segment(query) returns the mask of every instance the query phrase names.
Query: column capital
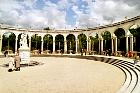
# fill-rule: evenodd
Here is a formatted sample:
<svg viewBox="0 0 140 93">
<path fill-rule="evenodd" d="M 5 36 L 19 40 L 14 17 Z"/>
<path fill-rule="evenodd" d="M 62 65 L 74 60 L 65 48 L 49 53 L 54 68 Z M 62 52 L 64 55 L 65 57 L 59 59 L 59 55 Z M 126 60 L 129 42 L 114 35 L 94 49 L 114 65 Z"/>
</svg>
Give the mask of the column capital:
<svg viewBox="0 0 140 93">
<path fill-rule="evenodd" d="M 130 37 L 134 35 L 132 34 L 131 34 L 129 30 L 126 32 L 125 38 L 126 37 Z"/>
<path fill-rule="evenodd" d="M 134 37 L 133 34 L 129 37 L 132 38 Z"/>
<path fill-rule="evenodd" d="M 103 38 L 101 37 L 99 37 L 98 40 L 103 40 Z"/>
<path fill-rule="evenodd" d="M 75 38 L 76 41 L 78 39 L 78 35 L 80 34 L 74 34 Z"/>
<path fill-rule="evenodd" d="M 111 38 L 114 39 L 118 37 L 113 33 L 112 35 L 111 33 Z"/>
</svg>

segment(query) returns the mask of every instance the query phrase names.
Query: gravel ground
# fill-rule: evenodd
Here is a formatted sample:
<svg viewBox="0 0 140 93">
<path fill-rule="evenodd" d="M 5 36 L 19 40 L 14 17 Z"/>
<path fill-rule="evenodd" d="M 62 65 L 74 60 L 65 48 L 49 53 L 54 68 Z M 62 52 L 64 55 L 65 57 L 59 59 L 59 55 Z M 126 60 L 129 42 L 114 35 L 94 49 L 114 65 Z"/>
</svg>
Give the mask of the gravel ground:
<svg viewBox="0 0 140 93">
<path fill-rule="evenodd" d="M 0 93 L 115 93 L 122 85 L 125 79 L 124 73 L 119 69 L 111 65 L 104 63 L 96 61 L 83 59 L 70 58 L 52 57 L 32 57 L 31 60 L 33 60 L 44 63 L 45 64 L 31 67 L 22 67 L 20 71 L 7 72 L 8 68 L 2 67 L 2 65 L 8 62 L 8 58 L 0 58 Z"/>
</svg>

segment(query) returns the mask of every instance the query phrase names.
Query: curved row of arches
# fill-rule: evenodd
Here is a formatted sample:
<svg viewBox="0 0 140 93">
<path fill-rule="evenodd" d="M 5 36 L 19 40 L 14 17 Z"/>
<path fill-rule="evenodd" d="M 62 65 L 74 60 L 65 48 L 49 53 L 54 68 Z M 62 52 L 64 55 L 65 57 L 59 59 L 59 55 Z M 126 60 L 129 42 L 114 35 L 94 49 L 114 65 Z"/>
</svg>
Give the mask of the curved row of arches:
<svg viewBox="0 0 140 93">
<path fill-rule="evenodd" d="M 62 50 L 64 52 L 65 43 L 66 41 L 67 52 L 68 53 L 70 52 L 67 50 L 73 50 L 73 53 L 75 53 L 76 49 L 76 45 L 77 47 L 77 52 L 81 52 L 81 49 L 85 49 L 89 48 L 89 51 L 96 51 L 100 52 L 99 47 L 100 47 L 99 43 L 99 38 L 100 38 L 98 33 L 94 33 L 96 34 L 93 36 L 85 36 L 87 35 L 83 33 L 78 35 L 78 37 L 77 37 L 74 36 L 76 35 L 72 34 L 67 35 L 66 40 L 67 41 L 64 40 L 64 36 L 61 34 L 56 35 L 54 40 L 53 37 L 51 34 L 47 34 L 46 32 L 46 34 L 43 38 L 43 51 L 48 50 L 50 50 L 52 54 L 53 50 L 53 45 L 55 41 L 55 51 L 60 50 Z M 3 34 L 2 45 L 2 51 L 8 50 L 12 50 L 13 52 L 17 51 L 14 49 L 16 49 L 15 47 L 19 48 L 19 44 L 21 36 L 21 34 L 18 35 L 17 44 L 17 45 L 15 44 L 16 36 L 14 33 L 10 32 L 7 32 Z M 124 29 L 122 28 L 118 28 L 114 33 L 117 38 L 117 50 L 120 51 L 126 51 L 126 34 Z M 110 49 L 112 49 L 112 43 L 111 45 L 112 40 L 111 33 L 108 31 L 104 31 L 106 32 L 101 33 L 101 37 L 103 38 L 103 49 L 104 51 Z M 31 36 L 31 51 L 34 50 L 40 50 L 41 52 L 41 47 L 42 43 L 41 36 L 37 35 L 39 34 L 35 34 Z M 129 30 L 133 36 L 134 38 L 134 51 L 140 51 L 140 42 L 139 44 L 140 36 L 140 28 L 135 28 L 137 29 L 131 29 Z M 27 39 L 28 47 L 29 45 L 29 37 L 28 35 Z M 78 42 L 76 44 L 76 38 L 77 38 L 78 38 Z M 129 39 L 128 39 L 129 41 L 131 40 Z"/>
</svg>

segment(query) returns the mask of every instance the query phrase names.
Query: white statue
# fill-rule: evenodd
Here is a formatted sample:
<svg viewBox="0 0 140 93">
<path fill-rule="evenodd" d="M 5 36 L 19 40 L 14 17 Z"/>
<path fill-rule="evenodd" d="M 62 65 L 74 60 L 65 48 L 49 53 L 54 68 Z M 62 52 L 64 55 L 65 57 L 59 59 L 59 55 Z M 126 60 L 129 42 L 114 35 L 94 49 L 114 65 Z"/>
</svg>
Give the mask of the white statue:
<svg viewBox="0 0 140 93">
<path fill-rule="evenodd" d="M 21 63 L 29 63 L 30 61 L 30 50 L 27 44 L 27 34 L 26 33 L 22 33 L 21 36 L 20 42 L 19 55 L 21 59 Z"/>
<path fill-rule="evenodd" d="M 27 44 L 27 34 L 23 33 L 24 34 L 21 34 L 20 44 L 20 48 L 23 47 L 28 47 Z"/>
</svg>

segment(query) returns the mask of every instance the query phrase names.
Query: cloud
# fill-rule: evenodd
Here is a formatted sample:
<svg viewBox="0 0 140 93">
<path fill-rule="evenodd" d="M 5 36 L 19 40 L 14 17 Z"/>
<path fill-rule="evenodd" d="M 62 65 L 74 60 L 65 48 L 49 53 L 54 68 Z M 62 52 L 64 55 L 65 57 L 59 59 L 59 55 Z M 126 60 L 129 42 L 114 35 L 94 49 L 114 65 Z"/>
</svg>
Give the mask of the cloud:
<svg viewBox="0 0 140 93">
<path fill-rule="evenodd" d="M 3 23 L 11 25 L 19 25 L 22 27 L 27 28 L 31 26 L 34 28 L 40 28 L 48 26 L 54 28 L 58 29 L 68 27 L 68 28 L 81 27 L 94 27 L 100 25 L 98 24 L 102 25 L 111 23 L 112 21 L 116 22 L 124 19 L 125 16 L 132 17 L 136 16 L 140 14 L 140 0 L 94 0 L 97 2 L 92 2 L 92 0 L 60 0 L 56 1 L 54 0 L 52 3 L 52 0 L 4 0 L 0 0 L 0 23 Z M 74 21 L 72 23 L 76 22 L 74 23 L 76 24 L 68 24 L 70 23 L 65 21 L 69 21 L 72 20 Z M 66 10 L 70 7 L 73 13 L 67 13 L 70 11 Z M 72 15 L 66 16 L 66 13 Z M 38 1 L 42 1 L 43 5 L 42 3 Z M 69 20 L 65 20 L 68 19 L 70 19 Z"/>
<path fill-rule="evenodd" d="M 100 25 L 98 24 L 102 25 L 111 23 L 112 21 L 116 22 L 119 21 L 124 20 L 124 18 L 125 16 L 132 17 L 139 15 L 140 9 L 140 1 L 138 0 L 116 0 L 118 1 L 114 0 L 96 0 L 96 2 L 92 2 L 92 0 L 82 0 L 88 3 L 87 8 L 86 8 L 88 12 L 88 14 L 83 12 L 82 10 L 81 12 L 79 8 L 73 8 L 73 10 L 77 15 L 77 20 L 76 20 L 78 24 L 76 24 L 80 27 L 83 26 L 83 21 L 85 25 L 84 26 L 88 25 L 88 27 L 92 27 Z M 83 15 L 88 15 L 90 16 L 87 16 L 87 19 L 85 19 L 85 16 L 81 16 Z M 75 5 L 74 7 L 76 7 Z M 94 21 L 91 21 L 92 20 Z"/>
<path fill-rule="evenodd" d="M 64 0 L 58 0 L 60 1 L 56 4 L 51 2 L 47 0 L 45 2 L 45 4 L 42 9 L 35 9 L 34 6 L 37 0 L 5 0 L 0 0 L 0 22 L 3 23 L 11 25 L 19 25 L 23 27 L 27 27 L 27 28 L 32 26 L 34 28 L 39 28 L 48 26 L 58 28 L 64 28 L 65 26 L 65 13 L 64 9 L 66 4 L 65 5 L 66 1 Z M 61 3 L 62 5 L 61 7 L 60 5 Z M 57 5 L 58 3 L 59 5 Z"/>
</svg>

